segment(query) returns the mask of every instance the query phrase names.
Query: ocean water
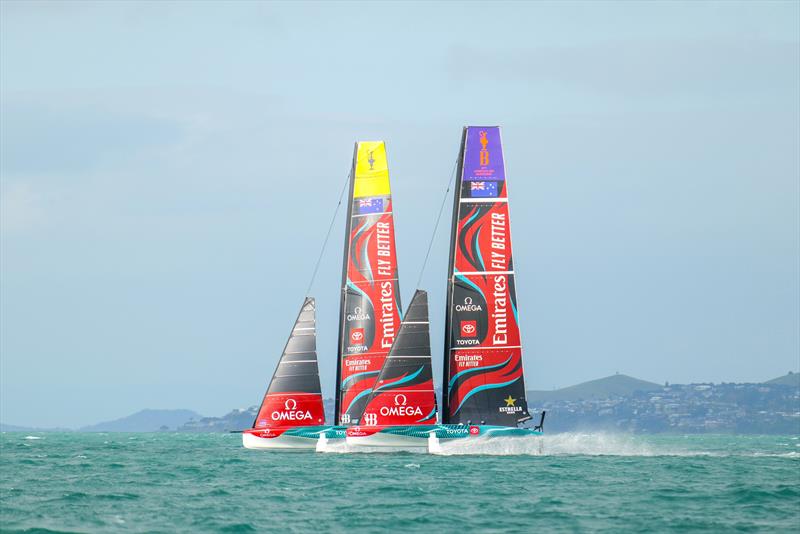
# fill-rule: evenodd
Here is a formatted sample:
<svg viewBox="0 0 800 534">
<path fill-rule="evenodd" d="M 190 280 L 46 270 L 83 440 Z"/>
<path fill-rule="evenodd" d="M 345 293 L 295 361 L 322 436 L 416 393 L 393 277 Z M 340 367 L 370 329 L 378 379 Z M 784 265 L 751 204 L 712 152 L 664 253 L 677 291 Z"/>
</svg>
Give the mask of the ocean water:
<svg viewBox="0 0 800 534">
<path fill-rule="evenodd" d="M 477 450 L 451 450 L 445 457 L 409 452 L 341 454 L 243 450 L 239 434 L 154 434 L 4 433 L 0 435 L 0 530 L 6 532 L 373 532 L 392 531 L 469 532 L 689 531 L 693 530 L 793 532 L 800 530 L 800 439 L 796 436 L 639 436 L 604 434 L 557 434 L 544 437 L 544 455 L 535 455 L 539 447 L 499 441 Z"/>
</svg>

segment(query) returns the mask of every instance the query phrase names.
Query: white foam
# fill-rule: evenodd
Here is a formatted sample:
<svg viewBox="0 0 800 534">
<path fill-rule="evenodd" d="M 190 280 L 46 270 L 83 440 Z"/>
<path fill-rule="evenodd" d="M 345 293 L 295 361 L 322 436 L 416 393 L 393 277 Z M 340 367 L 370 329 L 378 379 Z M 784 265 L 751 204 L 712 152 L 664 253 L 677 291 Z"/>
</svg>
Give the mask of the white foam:
<svg viewBox="0 0 800 534">
<path fill-rule="evenodd" d="M 30 440 L 37 440 L 44 439 L 44 438 L 39 436 L 35 436 L 29 435 L 30 436 L 25 436 L 25 438 L 23 439 Z"/>
<path fill-rule="evenodd" d="M 550 455 L 633 456 L 651 456 L 676 454 L 677 451 L 660 450 L 641 438 L 633 435 L 597 432 L 599 433 L 567 433 L 548 435 L 544 436 L 544 453 Z"/>
<path fill-rule="evenodd" d="M 345 454 L 354 453 L 393 453 L 400 452 L 423 453 L 427 453 L 427 449 L 418 447 L 386 447 L 382 446 L 378 447 L 373 446 L 353 445 L 348 445 L 344 439 L 327 440 L 324 450 L 317 450 L 319 452 Z"/>
<path fill-rule="evenodd" d="M 753 453 L 752 456 L 757 457 L 767 457 L 790 458 L 800 458 L 800 452 L 794 451 L 783 453 Z"/>
<path fill-rule="evenodd" d="M 800 451 L 779 452 L 698 450 L 675 444 L 653 443 L 647 436 L 619 433 L 574 433 L 547 434 L 541 437 L 487 437 L 450 440 L 441 440 L 441 455 L 526 455 L 565 456 L 574 455 L 597 456 L 667 456 L 728 457 L 732 456 L 796 458 L 800 457 Z"/>
<path fill-rule="evenodd" d="M 507 437 L 489 437 L 449 440 L 442 440 L 442 451 L 438 454 L 449 455 L 513 455 L 548 456 L 571 455 L 608 456 L 649 456 L 707 454 L 696 452 L 692 453 L 687 451 L 662 449 L 645 442 L 642 438 L 628 434 L 601 433 L 571 433 L 547 434 L 543 436 Z"/>
<path fill-rule="evenodd" d="M 515 437 L 482 437 L 461 439 L 440 440 L 440 450 L 434 454 L 447 456 L 452 455 L 540 455 L 542 437 L 535 436 Z"/>
</svg>

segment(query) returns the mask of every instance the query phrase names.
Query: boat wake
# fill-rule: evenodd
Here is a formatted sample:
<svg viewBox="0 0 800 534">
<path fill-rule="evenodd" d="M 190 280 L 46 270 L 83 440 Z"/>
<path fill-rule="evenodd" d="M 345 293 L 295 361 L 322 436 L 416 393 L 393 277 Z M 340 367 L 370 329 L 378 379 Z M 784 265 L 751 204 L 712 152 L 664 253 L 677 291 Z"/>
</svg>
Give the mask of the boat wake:
<svg viewBox="0 0 800 534">
<path fill-rule="evenodd" d="M 565 433 L 545 435 L 544 450 L 546 455 L 578 455 L 601 456 L 647 456 L 674 455 L 678 451 L 669 451 L 663 450 L 634 435 L 599 432 L 597 433 Z"/>
<path fill-rule="evenodd" d="M 572 433 L 547 434 L 537 438 L 499 437 L 484 439 L 456 440 L 441 443 L 441 455 L 500 455 L 561 456 L 604 456 L 637 457 L 677 456 L 696 457 L 726 457 L 737 456 L 791 458 L 800 458 L 800 452 L 796 451 L 787 452 L 742 450 L 736 451 L 687 449 L 677 444 L 653 443 L 646 437 L 630 434 L 597 432 L 593 433 L 576 432 Z"/>
<path fill-rule="evenodd" d="M 641 438 L 630 434 L 600 433 L 570 433 L 548 434 L 541 437 L 522 438 L 516 437 L 497 437 L 480 440 L 457 440 L 442 443 L 441 455 L 520 455 L 543 456 L 568 456 L 572 455 L 589 456 L 645 456 L 704 455 L 709 454 L 697 451 L 673 450 L 655 446 Z"/>
<path fill-rule="evenodd" d="M 349 445 L 343 440 L 331 440 L 326 443 L 324 450 L 318 447 L 316 452 L 341 454 L 360 453 L 412 453 L 423 454 L 427 453 L 427 449 L 420 447 L 397 447 L 353 445 Z"/>
<path fill-rule="evenodd" d="M 440 442 L 440 450 L 435 453 L 439 455 L 495 455 L 499 456 L 510 455 L 526 455 L 537 456 L 545 454 L 546 438 L 537 436 L 527 437 L 485 437 L 453 440 Z"/>
<path fill-rule="evenodd" d="M 685 447 L 678 443 L 653 443 L 648 437 L 629 434 L 600 432 L 594 433 L 580 432 L 521 437 L 485 437 L 464 439 L 444 440 L 440 441 L 440 449 L 433 454 L 444 456 L 471 455 L 506 456 L 597 456 L 620 457 L 651 457 L 670 456 L 693 457 L 735 457 L 740 456 L 753 457 L 800 458 L 800 451 L 772 451 L 701 449 Z M 425 454 L 429 451 L 425 448 L 375 447 L 349 445 L 343 440 L 331 440 L 323 452 L 343 454 L 356 453 L 406 453 Z"/>
</svg>

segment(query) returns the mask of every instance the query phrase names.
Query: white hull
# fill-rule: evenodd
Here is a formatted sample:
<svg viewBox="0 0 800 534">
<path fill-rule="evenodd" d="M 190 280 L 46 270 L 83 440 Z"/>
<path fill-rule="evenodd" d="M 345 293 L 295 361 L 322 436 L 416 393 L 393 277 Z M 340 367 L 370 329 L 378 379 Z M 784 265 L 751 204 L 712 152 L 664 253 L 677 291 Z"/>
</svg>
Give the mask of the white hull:
<svg viewBox="0 0 800 534">
<path fill-rule="evenodd" d="M 346 436 L 346 444 L 356 447 L 398 447 L 402 448 L 415 447 L 424 448 L 428 446 L 428 439 L 423 437 L 410 436 L 378 432 L 367 436 Z"/>
<path fill-rule="evenodd" d="M 307 438 L 295 436 L 288 436 L 283 434 L 279 436 L 271 438 L 264 438 L 248 433 L 243 433 L 242 436 L 243 447 L 250 449 L 305 449 L 312 450 L 316 447 L 317 440 L 312 438 Z"/>
<path fill-rule="evenodd" d="M 544 455 L 544 443 L 542 434 L 494 436 L 489 433 L 479 436 L 471 436 L 463 438 L 449 439 L 441 439 L 432 433 L 426 443 L 428 453 L 444 455 L 480 454 L 485 455 Z"/>
</svg>

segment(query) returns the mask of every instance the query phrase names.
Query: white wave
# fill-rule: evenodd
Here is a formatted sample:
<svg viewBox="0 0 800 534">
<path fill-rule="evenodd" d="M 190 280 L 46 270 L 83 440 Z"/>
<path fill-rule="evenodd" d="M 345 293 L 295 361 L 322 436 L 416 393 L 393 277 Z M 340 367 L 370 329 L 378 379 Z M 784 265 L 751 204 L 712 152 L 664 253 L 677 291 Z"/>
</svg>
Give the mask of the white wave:
<svg viewBox="0 0 800 534">
<path fill-rule="evenodd" d="M 44 438 L 39 436 L 35 436 L 29 435 L 30 436 L 25 436 L 25 438 L 23 439 L 30 440 L 37 440 L 44 439 Z"/>
<path fill-rule="evenodd" d="M 420 468 L 420 464 L 413 463 L 409 463 L 404 465 L 405 468 L 414 469 L 418 469 Z"/>
<path fill-rule="evenodd" d="M 444 456 L 455 455 L 542 455 L 543 438 L 536 436 L 526 436 L 524 437 L 483 437 L 447 440 L 440 440 L 440 451 L 435 454 Z"/>
<path fill-rule="evenodd" d="M 540 437 L 533 436 L 519 437 L 498 437 L 470 439 L 445 440 L 441 442 L 442 451 L 437 454 L 448 455 L 520 455 L 543 456 L 576 455 L 603 456 L 648 456 L 671 455 L 702 454 L 676 450 L 666 450 L 658 448 L 638 437 L 628 434 L 600 433 L 572 433 L 550 434 Z"/>
<path fill-rule="evenodd" d="M 800 458 L 800 452 L 794 451 L 789 452 L 781 453 L 763 453 L 757 452 L 752 454 L 752 456 L 757 457 L 765 457 L 788 458 Z"/>
<path fill-rule="evenodd" d="M 746 456 L 793 458 L 800 458 L 800 451 L 782 452 L 744 450 L 728 451 L 695 449 L 676 443 L 653 443 L 649 437 L 630 434 L 601 432 L 593 433 L 574 433 L 547 434 L 541 437 L 504 437 L 446 440 L 441 441 L 441 455 L 505 455 L 556 456 L 663 456 L 721 457 Z"/>
<path fill-rule="evenodd" d="M 690 440 L 670 439 L 655 439 L 651 436 L 608 432 L 570 432 L 537 436 L 511 437 L 486 437 L 446 440 L 440 440 L 441 451 L 434 454 L 447 456 L 456 455 L 483 455 L 506 456 L 512 455 L 531 456 L 619 456 L 646 457 L 669 456 L 692 457 L 765 457 L 800 458 L 800 451 L 778 452 L 767 450 L 736 450 L 721 450 L 717 448 L 707 448 Z M 329 440 L 325 452 L 342 454 L 355 453 L 394 453 L 398 452 L 427 453 L 425 448 L 374 447 L 348 445 L 344 440 Z M 414 464 L 409 464 L 404 467 L 413 468 Z"/>
<path fill-rule="evenodd" d="M 422 453 L 427 453 L 427 449 L 418 447 L 380 447 L 357 445 L 348 445 L 344 439 L 337 439 L 333 440 L 329 440 L 326 445 L 325 449 L 317 452 L 342 454 L 357 453 L 395 453 L 399 452 Z"/>
<path fill-rule="evenodd" d="M 546 435 L 544 439 L 544 450 L 547 455 L 580 455 L 603 456 L 645 456 L 670 455 L 678 454 L 678 451 L 661 450 L 639 437 L 633 435 L 598 432 L 599 433 L 569 433 Z"/>
</svg>

